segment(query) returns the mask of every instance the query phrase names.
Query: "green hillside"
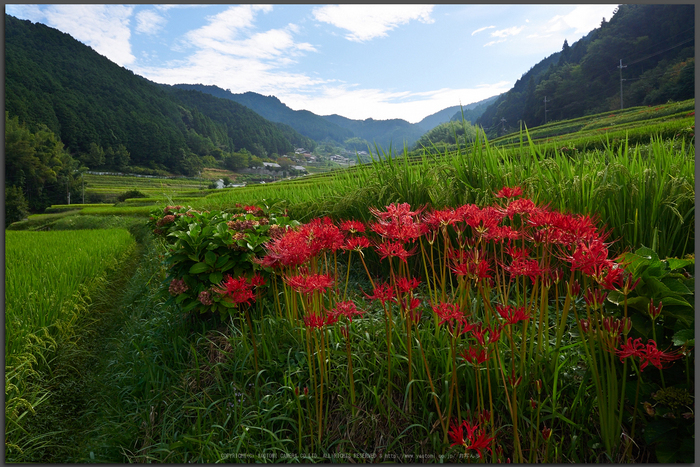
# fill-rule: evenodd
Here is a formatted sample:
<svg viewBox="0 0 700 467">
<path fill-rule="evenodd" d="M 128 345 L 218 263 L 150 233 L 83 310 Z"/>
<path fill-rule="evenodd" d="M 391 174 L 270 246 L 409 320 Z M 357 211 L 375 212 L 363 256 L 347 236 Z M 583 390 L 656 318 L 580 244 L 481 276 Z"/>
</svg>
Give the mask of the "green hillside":
<svg viewBox="0 0 700 467">
<path fill-rule="evenodd" d="M 5 15 L 6 111 L 30 126 L 44 124 L 58 137 L 72 155 L 92 169 L 109 168 L 117 169 L 119 164 L 101 157 L 99 153 L 123 145 L 129 154 L 129 165 L 184 174 L 195 174 L 202 166 L 201 158 L 208 155 L 219 158 L 223 152 L 245 149 L 256 155 L 286 152 L 300 145 L 312 145 L 311 141 L 288 127 L 282 127 L 266 120 L 244 106 L 230 101 L 215 102 L 207 94 L 192 92 L 167 93 L 159 86 L 113 63 L 68 35 L 49 27 Z"/>
<path fill-rule="evenodd" d="M 537 64 L 517 81 L 511 90 L 504 94 L 486 110 L 477 123 L 486 129 L 492 138 L 517 130 L 519 120 L 531 127 L 555 120 L 562 120 L 643 105 L 654 105 L 694 98 L 694 36 L 695 5 L 668 5 L 635 4 L 620 6 L 610 20 L 601 22 L 601 26 L 570 46 L 566 41 L 561 50 Z"/>
</svg>

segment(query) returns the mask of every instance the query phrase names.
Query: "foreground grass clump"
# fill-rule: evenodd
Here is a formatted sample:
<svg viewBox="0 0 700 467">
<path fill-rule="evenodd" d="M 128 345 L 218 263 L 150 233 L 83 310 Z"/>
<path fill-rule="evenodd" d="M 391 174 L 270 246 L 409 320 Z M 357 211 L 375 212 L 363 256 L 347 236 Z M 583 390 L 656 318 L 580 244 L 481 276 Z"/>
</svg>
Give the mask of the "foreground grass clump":
<svg viewBox="0 0 700 467">
<path fill-rule="evenodd" d="M 50 394 L 41 386 L 41 373 L 49 368 L 49 361 L 57 347 L 57 343 L 71 335 L 73 326 L 88 309 L 91 290 L 100 286 L 106 273 L 117 266 L 118 262 L 134 249 L 134 239 L 126 229 L 109 229 L 111 230 L 44 232 L 6 232 L 5 331 L 5 376 L 6 454 L 8 458 L 21 459 L 28 446 L 24 444 L 27 440 L 23 426 L 26 420 Z"/>
<path fill-rule="evenodd" d="M 166 412 L 182 407 L 186 417 L 151 420 L 149 439 L 132 459 L 186 461 L 316 459 L 465 461 L 568 462 L 649 460 L 674 461 L 692 456 L 692 392 L 694 388 L 692 282 L 684 271 L 695 263 L 692 258 L 664 263 L 646 249 L 612 260 L 609 256 L 608 236 L 591 216 L 564 214 L 521 197 L 521 188 L 505 188 L 496 195 L 498 202 L 481 208 L 471 204 L 439 210 L 412 209 L 408 204 L 392 204 L 383 209 L 371 209 L 371 222 L 318 219 L 276 235 L 267 245 L 266 256 L 250 259 L 268 279 L 262 281 L 253 270 L 212 282 L 190 310 L 196 316 L 217 306 L 222 324 L 188 340 L 188 353 L 177 367 L 190 367 L 178 395 L 163 386 Z M 170 268 L 166 283 L 175 302 L 189 292 L 191 276 L 205 265 L 188 269 Z M 655 412 L 643 408 L 660 394 L 678 394 L 680 403 Z M 670 409 L 680 412 L 671 427 L 664 418 Z M 218 264 L 218 254 L 203 263 Z M 669 449 L 670 438 L 681 441 Z M 197 229 L 191 222 L 184 231 Z"/>
</svg>

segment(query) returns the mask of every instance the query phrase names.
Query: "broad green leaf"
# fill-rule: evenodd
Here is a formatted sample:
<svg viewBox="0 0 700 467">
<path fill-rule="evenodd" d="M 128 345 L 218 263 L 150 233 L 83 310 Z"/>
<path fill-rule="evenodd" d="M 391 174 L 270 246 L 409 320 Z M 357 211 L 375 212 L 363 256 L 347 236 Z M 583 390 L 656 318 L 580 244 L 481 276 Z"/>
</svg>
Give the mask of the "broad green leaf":
<svg viewBox="0 0 700 467">
<path fill-rule="evenodd" d="M 669 277 L 665 277 L 661 282 L 671 291 L 680 294 L 692 294 L 692 291 L 679 280 L 677 278 Z"/>
<path fill-rule="evenodd" d="M 692 259 L 667 258 L 666 260 L 668 263 L 670 269 L 673 270 L 679 269 L 689 265 L 694 264 L 694 260 Z"/>
<path fill-rule="evenodd" d="M 228 254 L 220 256 L 219 257 L 216 262 L 215 266 L 216 268 L 220 268 L 223 267 L 230 258 L 230 255 Z"/>
<path fill-rule="evenodd" d="M 686 344 L 690 346 L 694 346 L 694 329 L 684 329 L 676 332 L 673 336 L 673 342 L 675 346 L 680 346 Z"/>
<path fill-rule="evenodd" d="M 635 254 L 645 259 L 655 262 L 659 261 L 659 258 L 655 251 L 650 248 L 646 247 L 642 247 L 635 251 Z"/>
<path fill-rule="evenodd" d="M 221 272 L 214 272 L 209 275 L 209 279 L 211 283 L 216 284 L 222 283 L 223 275 Z"/>
<path fill-rule="evenodd" d="M 180 293 L 176 298 L 176 303 L 180 303 L 189 297 L 187 293 Z"/>
<path fill-rule="evenodd" d="M 216 263 L 216 254 L 212 251 L 207 251 L 205 255 L 205 263 L 213 268 Z"/>
<path fill-rule="evenodd" d="M 644 433 L 644 438 L 647 444 L 652 444 L 658 442 L 664 442 L 673 443 L 673 437 L 675 434 L 676 429 L 673 423 L 667 419 L 658 419 L 650 422 L 647 426 Z"/>
<path fill-rule="evenodd" d="M 190 274 L 199 274 L 206 271 L 211 268 L 210 267 L 210 266 L 203 262 L 199 262 L 192 266 L 189 271 Z"/>
<path fill-rule="evenodd" d="M 617 291 L 610 291 L 607 296 L 607 300 L 616 305 L 622 306 L 624 303 L 625 296 L 621 293 Z"/>
</svg>

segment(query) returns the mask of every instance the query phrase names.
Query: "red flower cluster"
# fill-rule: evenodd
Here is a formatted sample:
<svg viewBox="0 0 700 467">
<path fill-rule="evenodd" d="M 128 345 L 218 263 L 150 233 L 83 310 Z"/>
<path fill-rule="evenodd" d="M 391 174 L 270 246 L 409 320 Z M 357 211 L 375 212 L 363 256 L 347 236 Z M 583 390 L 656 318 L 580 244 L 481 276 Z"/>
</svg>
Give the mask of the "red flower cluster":
<svg viewBox="0 0 700 467">
<path fill-rule="evenodd" d="M 333 285 L 333 280 L 329 275 L 317 274 L 301 274 L 293 276 L 286 276 L 285 279 L 286 284 L 290 286 L 294 290 L 303 294 L 310 294 L 316 291 L 322 292 Z"/>
<path fill-rule="evenodd" d="M 451 325 L 464 320 L 464 315 L 457 304 L 445 303 L 440 303 L 432 307 L 434 312 L 437 314 L 440 319 L 439 326 L 447 322 Z"/>
<path fill-rule="evenodd" d="M 460 426 L 453 423 L 450 426 L 450 430 L 448 434 L 452 442 L 452 446 L 460 445 L 465 447 L 465 451 L 472 450 L 476 451 L 481 459 L 482 457 L 483 459 L 482 450 L 487 450 L 491 452 L 490 444 L 494 439 L 479 429 L 479 424 L 472 425 L 465 419 Z"/>
<path fill-rule="evenodd" d="M 253 284 L 244 276 L 236 278 L 229 276 L 226 280 L 222 282 L 220 286 L 212 289 L 214 291 L 231 299 L 234 304 L 246 304 L 248 305 L 255 300 L 255 295 L 252 290 Z"/>
<path fill-rule="evenodd" d="M 496 195 L 497 198 L 512 198 L 517 196 L 521 196 L 523 193 L 522 188 L 517 186 L 515 187 L 509 187 L 505 186 Z"/>
<path fill-rule="evenodd" d="M 331 325 L 337 322 L 337 317 L 332 315 L 328 315 L 327 317 L 323 317 L 321 314 L 312 313 L 311 314 L 303 318 L 304 323 L 307 328 L 316 329 L 320 329 L 327 325 Z"/>
<path fill-rule="evenodd" d="M 648 340 L 646 345 L 641 342 L 641 338 L 633 339 L 628 337 L 627 344 L 621 344 L 620 348 L 616 352 L 621 361 L 628 357 L 636 357 L 640 359 L 640 370 L 644 370 L 650 363 L 658 369 L 663 369 L 666 363 L 682 358 L 682 356 L 676 353 L 660 351 L 657 347 L 655 340 Z"/>
<path fill-rule="evenodd" d="M 528 320 L 530 317 L 526 312 L 524 306 L 519 307 L 515 307 L 510 305 L 506 306 L 501 305 L 497 305 L 496 308 L 497 313 L 504 319 L 506 324 L 513 325 L 520 321 Z"/>
<path fill-rule="evenodd" d="M 337 302 L 335 309 L 328 315 L 332 315 L 336 317 L 345 316 L 351 323 L 354 316 L 363 316 L 364 312 L 357 310 L 355 303 L 352 301 L 345 301 L 343 302 Z"/>
</svg>

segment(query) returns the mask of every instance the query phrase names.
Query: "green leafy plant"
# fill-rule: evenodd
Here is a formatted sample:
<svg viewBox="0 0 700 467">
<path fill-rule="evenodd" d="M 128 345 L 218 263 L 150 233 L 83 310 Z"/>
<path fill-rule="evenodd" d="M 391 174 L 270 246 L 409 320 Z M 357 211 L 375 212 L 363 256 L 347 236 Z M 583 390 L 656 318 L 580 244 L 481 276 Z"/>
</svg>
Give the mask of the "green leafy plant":
<svg viewBox="0 0 700 467">
<path fill-rule="evenodd" d="M 255 267 L 253 260 L 263 254 L 263 245 L 272 235 L 296 224 L 282 212 L 266 207 L 267 212 L 255 206 L 237 207 L 234 212 L 212 211 L 199 211 L 181 206 L 166 206 L 163 210 L 153 211 L 149 224 L 157 235 L 162 236 L 169 245 L 167 256 L 164 261 L 169 270 L 165 281 L 169 284 L 169 291 L 172 296 L 168 303 L 178 303 L 186 313 L 194 311 L 220 313 L 222 318 L 239 305 L 234 301 L 226 300 L 226 294 L 221 292 L 223 282 L 229 277 L 237 278 L 243 276 L 252 277 Z"/>
</svg>

